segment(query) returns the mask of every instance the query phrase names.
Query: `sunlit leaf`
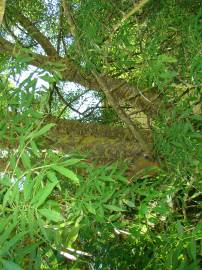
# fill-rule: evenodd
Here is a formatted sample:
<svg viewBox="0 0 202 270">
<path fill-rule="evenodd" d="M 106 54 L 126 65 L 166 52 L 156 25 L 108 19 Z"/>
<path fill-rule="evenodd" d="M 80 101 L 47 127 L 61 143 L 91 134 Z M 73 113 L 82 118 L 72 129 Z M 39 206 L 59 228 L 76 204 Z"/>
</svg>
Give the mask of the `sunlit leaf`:
<svg viewBox="0 0 202 270">
<path fill-rule="evenodd" d="M 48 197 L 52 192 L 56 186 L 58 182 L 52 182 L 50 183 L 49 183 L 42 189 L 38 192 L 32 200 L 31 203 L 32 204 L 36 207 L 38 207 L 42 205 L 46 200 Z"/>
<path fill-rule="evenodd" d="M 25 152 L 24 151 L 21 155 L 21 159 L 24 167 L 26 169 L 30 169 L 31 167 L 31 163 L 29 155 Z"/>
<path fill-rule="evenodd" d="M 60 222 L 64 220 L 63 216 L 58 212 L 57 211 L 45 208 L 41 208 L 43 209 L 38 209 L 38 211 L 41 215 L 45 217 L 49 220 L 55 222 Z"/>
<path fill-rule="evenodd" d="M 92 213 L 90 214 L 96 215 L 96 211 L 92 204 L 90 203 L 85 202 L 84 204 L 89 213 Z"/>
<path fill-rule="evenodd" d="M 31 133 L 26 137 L 29 138 L 33 139 L 41 136 L 48 132 L 51 128 L 55 126 L 55 124 L 51 123 L 48 124 L 44 126 L 39 130 L 37 130 Z"/>
<path fill-rule="evenodd" d="M 70 181 L 71 179 L 73 183 L 78 184 L 79 184 L 79 180 L 77 176 L 70 170 L 61 166 L 53 165 L 55 166 L 52 166 L 53 169 L 58 172 L 62 175 L 70 179 Z"/>
<path fill-rule="evenodd" d="M 31 150 L 36 157 L 39 157 L 40 155 L 39 150 L 35 142 L 33 141 L 35 140 L 31 140 L 30 143 Z"/>
<path fill-rule="evenodd" d="M 49 83 L 52 83 L 56 81 L 57 80 L 53 77 L 47 74 L 46 75 L 40 76 L 40 80 L 41 79 Z"/>
</svg>

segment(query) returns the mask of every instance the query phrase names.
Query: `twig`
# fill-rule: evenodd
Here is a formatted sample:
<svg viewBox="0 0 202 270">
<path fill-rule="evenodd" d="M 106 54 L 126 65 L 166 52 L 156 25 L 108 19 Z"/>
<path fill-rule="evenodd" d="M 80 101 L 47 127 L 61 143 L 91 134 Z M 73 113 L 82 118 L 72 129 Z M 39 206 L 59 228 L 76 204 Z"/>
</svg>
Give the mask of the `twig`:
<svg viewBox="0 0 202 270">
<path fill-rule="evenodd" d="M 132 16 L 143 8 L 145 4 L 146 5 L 149 1 L 150 0 L 142 0 L 138 3 L 135 3 L 133 7 L 129 12 L 124 14 L 123 18 L 115 25 L 114 26 L 112 31 L 110 35 L 107 39 L 107 40 L 111 40 L 112 39 L 114 35 L 119 29 L 123 24 L 126 21 Z"/>
<path fill-rule="evenodd" d="M 65 106 L 70 108 L 72 110 L 80 115 L 82 115 L 82 113 L 81 113 L 77 110 L 71 106 L 72 102 L 67 102 L 63 96 L 60 92 L 58 87 L 55 85 L 54 86 L 54 87 L 56 91 L 56 93 L 57 93 L 59 97 L 65 105 Z"/>
<path fill-rule="evenodd" d="M 71 13 L 71 10 L 70 5 L 68 0 L 62 0 L 62 4 L 64 11 L 64 15 L 66 16 L 68 24 L 69 25 L 71 34 L 75 37 L 76 35 L 76 28 L 75 23 L 73 17 Z"/>
<path fill-rule="evenodd" d="M 57 51 L 58 57 L 60 53 L 60 49 L 62 37 L 62 29 L 63 19 L 63 15 L 62 2 L 60 5 L 60 12 L 59 17 L 60 15 L 59 22 L 59 31 L 57 41 Z"/>
</svg>

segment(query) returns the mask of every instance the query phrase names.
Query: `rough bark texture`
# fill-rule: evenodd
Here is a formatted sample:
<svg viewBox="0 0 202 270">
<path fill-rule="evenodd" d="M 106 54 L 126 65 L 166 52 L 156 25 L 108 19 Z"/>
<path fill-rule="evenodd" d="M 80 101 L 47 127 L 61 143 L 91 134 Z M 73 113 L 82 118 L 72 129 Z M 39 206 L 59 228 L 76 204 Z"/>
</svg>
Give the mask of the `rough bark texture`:
<svg viewBox="0 0 202 270">
<path fill-rule="evenodd" d="M 72 120 L 69 121 L 60 119 L 61 120 L 57 120 L 51 119 L 51 122 L 57 122 L 56 127 L 52 129 L 48 135 L 46 136 L 48 145 L 52 145 L 52 147 L 61 149 L 62 151 L 67 152 L 77 150 L 88 153 L 94 159 L 98 159 L 101 163 L 112 162 L 118 160 L 126 160 L 131 161 L 141 154 L 143 151 L 137 142 L 134 142 L 134 139 L 130 132 L 126 129 L 117 127 L 110 127 L 105 125 L 91 124 L 87 124 Z"/>
<path fill-rule="evenodd" d="M 130 132 L 126 129 L 118 127 L 110 127 L 106 125 L 80 123 L 80 121 L 59 119 L 51 117 L 45 119 L 45 123 L 56 123 L 56 126 L 49 131 L 40 141 L 41 148 L 59 150 L 67 154 L 73 152 L 77 152 L 85 154 L 88 159 L 92 161 L 96 161 L 101 164 L 111 163 L 117 161 L 121 161 L 131 165 L 132 171 L 135 172 L 152 165 L 156 165 L 151 156 L 144 156 L 144 151 L 140 148 L 139 144 L 134 142 L 134 139 Z M 15 143 L 17 144 L 9 145 L 9 140 L 0 143 L 0 148 L 10 147 L 12 148 L 18 146 L 18 136 Z M 0 167 L 1 169 L 5 168 L 6 162 L 4 158 L 0 160 Z M 148 145 L 149 143 L 149 137 L 148 139 Z"/>
</svg>

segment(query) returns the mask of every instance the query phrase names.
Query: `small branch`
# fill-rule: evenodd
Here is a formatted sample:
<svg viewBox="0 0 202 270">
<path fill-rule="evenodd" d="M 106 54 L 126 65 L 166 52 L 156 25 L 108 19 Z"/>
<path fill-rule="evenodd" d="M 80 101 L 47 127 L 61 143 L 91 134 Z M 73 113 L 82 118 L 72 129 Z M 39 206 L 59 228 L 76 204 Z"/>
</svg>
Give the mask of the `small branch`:
<svg viewBox="0 0 202 270">
<path fill-rule="evenodd" d="M 68 24 L 70 28 L 70 31 L 73 37 L 77 36 L 76 35 L 76 28 L 75 23 L 73 17 L 71 13 L 71 10 L 70 5 L 68 0 L 62 0 L 62 4 L 64 11 L 64 15 L 66 16 Z"/>
<path fill-rule="evenodd" d="M 99 108 L 99 104 L 103 101 L 101 100 L 93 107 L 87 108 L 83 113 L 84 116 L 82 117 L 86 118 L 90 116 L 95 110 Z M 86 115 L 85 116 L 86 112 L 88 112 L 89 111 L 90 109 L 90 112 Z"/>
<path fill-rule="evenodd" d="M 63 13 L 62 4 L 61 2 L 60 8 L 60 12 L 59 17 L 60 15 L 59 22 L 59 33 L 57 39 L 57 52 L 58 56 L 60 55 L 60 51 L 62 36 L 62 31 L 63 17 Z"/>
<path fill-rule="evenodd" d="M 57 117 L 60 118 L 61 116 L 69 106 L 71 106 L 72 103 L 81 97 L 88 92 L 90 91 L 88 90 L 87 90 L 83 93 L 82 93 L 74 98 L 71 102 L 67 102 L 66 104 Z"/>
<path fill-rule="evenodd" d="M 117 24 L 113 26 L 113 30 L 111 31 L 110 36 L 106 39 L 105 40 L 105 41 L 109 40 L 113 40 L 112 39 L 115 34 L 124 23 L 126 21 L 132 16 L 143 8 L 149 1 L 150 0 L 140 0 L 140 2 L 139 3 L 135 3 L 133 7 L 129 12 L 124 14 L 122 18 Z"/>
<path fill-rule="evenodd" d="M 55 85 L 54 84 L 54 88 L 59 97 L 65 105 L 67 109 L 68 106 L 72 111 L 73 111 L 79 114 L 80 115 L 82 115 L 82 113 L 81 113 L 77 110 L 71 106 L 72 102 L 67 102 L 63 96 L 60 92 L 58 87 Z"/>
</svg>

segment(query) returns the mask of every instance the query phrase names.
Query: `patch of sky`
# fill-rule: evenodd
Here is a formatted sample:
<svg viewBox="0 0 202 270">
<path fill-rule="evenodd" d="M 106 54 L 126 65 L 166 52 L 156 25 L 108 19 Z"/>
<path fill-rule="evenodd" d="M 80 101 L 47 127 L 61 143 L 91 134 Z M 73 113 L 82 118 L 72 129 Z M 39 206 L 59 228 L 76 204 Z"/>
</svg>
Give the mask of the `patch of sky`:
<svg viewBox="0 0 202 270">
<path fill-rule="evenodd" d="M 60 85 L 63 91 L 64 95 L 68 96 L 72 94 L 77 93 L 82 94 L 75 103 L 74 101 L 73 105 L 75 110 L 70 109 L 70 113 L 69 117 L 75 119 L 79 119 L 82 114 L 90 107 L 93 107 L 98 101 L 94 95 L 90 92 L 86 91 L 86 89 L 80 85 L 72 82 L 62 82 L 58 85 Z M 9 79 L 14 86 L 17 87 L 24 89 L 22 88 L 27 85 L 25 84 L 30 82 L 30 80 L 35 80 L 34 89 L 36 95 L 40 95 L 43 91 L 45 94 L 48 90 L 49 88 L 49 84 L 46 80 L 42 79 L 44 74 L 52 75 L 47 72 L 33 66 L 29 65 L 27 69 L 22 71 L 21 73 L 14 76 L 10 76 Z"/>
</svg>

